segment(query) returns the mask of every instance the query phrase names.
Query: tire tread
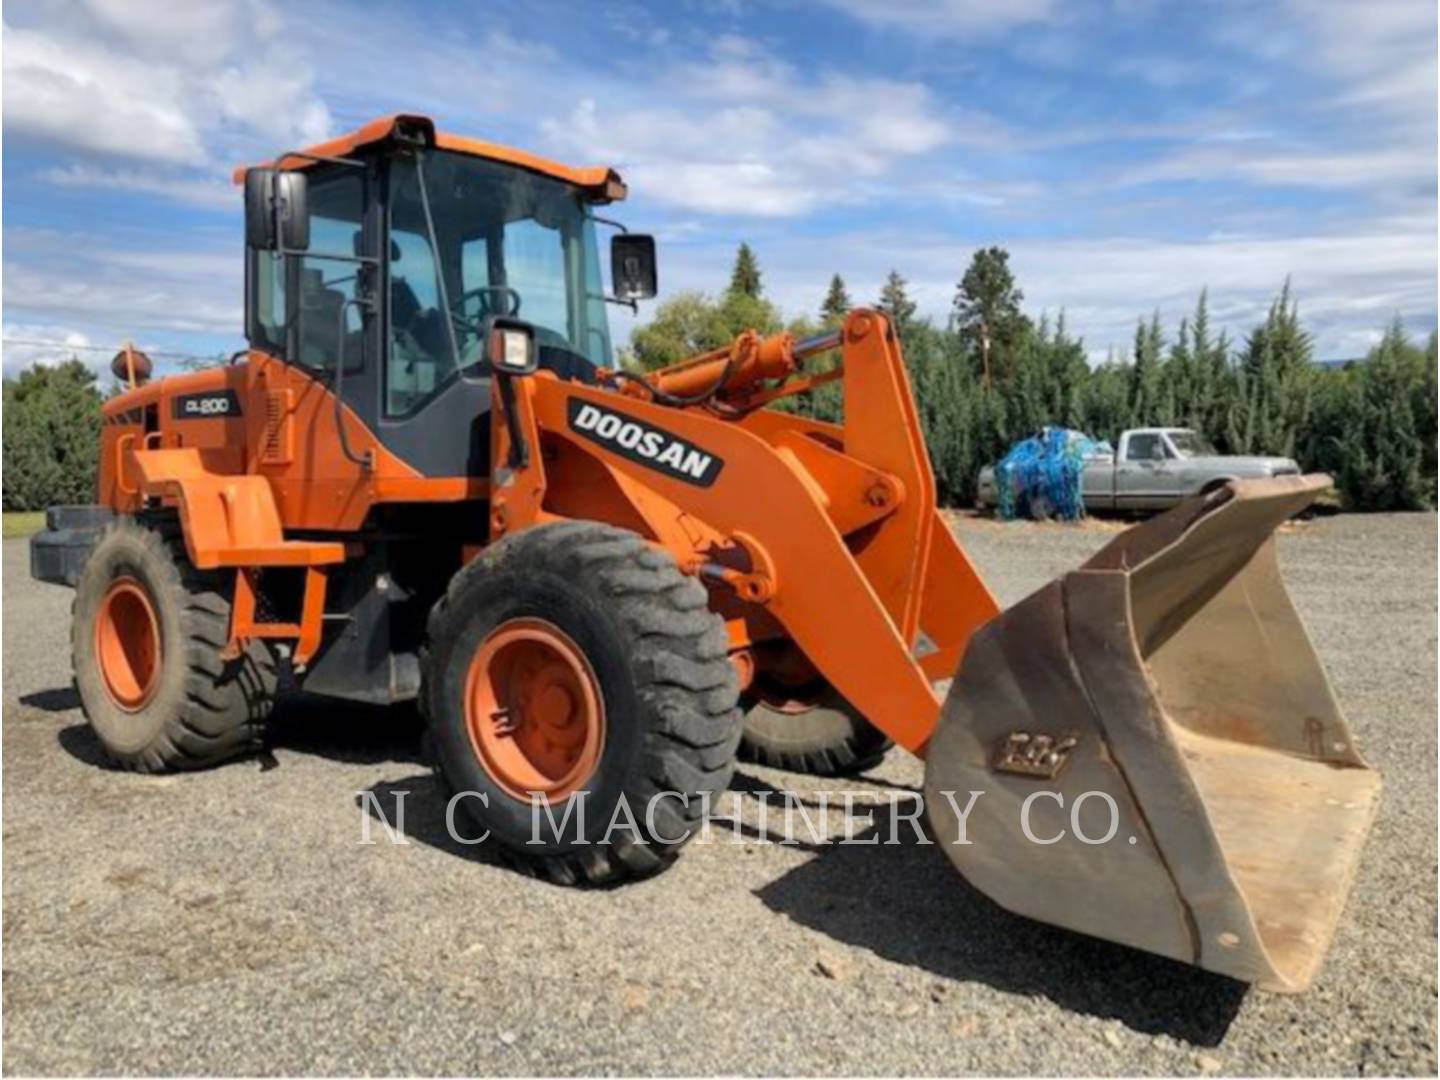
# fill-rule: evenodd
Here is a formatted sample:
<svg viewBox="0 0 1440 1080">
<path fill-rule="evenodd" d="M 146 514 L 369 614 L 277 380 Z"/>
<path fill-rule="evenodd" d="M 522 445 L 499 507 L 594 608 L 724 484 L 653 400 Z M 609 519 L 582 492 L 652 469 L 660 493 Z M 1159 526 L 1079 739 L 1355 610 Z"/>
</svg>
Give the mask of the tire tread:
<svg viewBox="0 0 1440 1080">
<path fill-rule="evenodd" d="M 724 623 L 709 609 L 706 589 L 681 572 L 671 556 L 630 531 L 601 523 L 573 521 L 535 527 L 499 542 L 457 573 L 430 612 L 427 628 L 430 644 L 460 632 L 462 620 L 451 617 L 466 590 L 499 569 L 552 570 L 570 582 L 587 583 L 622 628 L 641 705 L 651 716 L 638 763 L 624 790 L 632 807 L 663 791 L 680 791 L 692 796 L 684 808 L 667 799 L 655 807 L 661 835 L 695 831 L 704 813 L 699 795 L 724 791 L 732 775 L 741 732 L 738 679 L 727 657 Z M 611 884 L 656 873 L 673 863 L 685 841 L 665 843 L 653 838 L 641 845 L 627 834 L 613 845 L 591 847 L 577 853 L 545 854 L 501 848 L 506 862 L 523 872 L 561 884 Z M 443 711 L 432 697 L 436 680 L 426 676 L 419 700 L 430 724 L 442 722 Z M 428 671 L 428 645 L 421 671 Z M 437 765 L 442 784 L 452 787 Z"/>
<path fill-rule="evenodd" d="M 139 543 L 155 578 L 156 604 L 179 618 L 184 654 L 175 660 L 184 669 L 184 679 L 170 711 L 151 742 L 135 752 L 117 752 L 102 742 L 108 757 L 119 767 L 138 772 L 153 773 L 206 768 L 262 748 L 279 674 L 271 651 L 262 644 L 255 644 L 236 660 L 223 660 L 219 655 L 227 636 L 230 608 L 223 572 L 198 570 L 190 563 L 179 523 L 171 514 L 149 514 L 138 517 L 120 517 L 106 528 L 94 550 L 99 551 L 109 542 Z M 72 633 L 72 668 L 76 685 L 85 701 L 78 655 L 86 636 L 77 622 Z M 72 603 L 72 621 L 76 618 L 80 594 L 78 588 Z"/>
</svg>

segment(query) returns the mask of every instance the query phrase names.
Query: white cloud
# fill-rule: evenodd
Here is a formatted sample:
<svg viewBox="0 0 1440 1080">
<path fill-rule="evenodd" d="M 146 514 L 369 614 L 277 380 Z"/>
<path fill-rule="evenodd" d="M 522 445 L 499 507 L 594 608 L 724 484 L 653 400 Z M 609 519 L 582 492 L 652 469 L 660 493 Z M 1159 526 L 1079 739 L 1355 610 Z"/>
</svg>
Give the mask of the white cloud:
<svg viewBox="0 0 1440 1080">
<path fill-rule="evenodd" d="M 128 168 L 106 169 L 89 164 L 76 163 L 67 166 L 47 168 L 38 174 L 40 179 L 61 187 L 121 190 L 151 195 L 201 207 L 239 211 L 239 192 L 228 175 L 179 175 L 153 170 Z"/>
<path fill-rule="evenodd" d="M 50 323 L 12 323 L 7 321 L 0 326 L 0 335 L 5 341 L 0 347 L 0 356 L 3 360 L 3 376 L 8 379 L 36 364 L 56 365 L 72 358 L 79 359 L 98 374 L 108 366 L 110 357 L 92 349 L 93 342 L 88 334 L 66 326 Z"/>
<path fill-rule="evenodd" d="M 1327 357 L 1350 355 L 1353 335 L 1379 330 L 1398 312 L 1433 325 L 1435 313 L 1435 219 L 1420 217 L 1369 222 L 1357 228 L 1280 237 L 1254 234 L 1180 241 L 1122 237 L 1097 242 L 1025 243 L 1012 246 L 1012 262 L 1033 308 L 1065 309 L 1071 325 L 1093 347 L 1128 346 L 1137 318 L 1158 308 L 1172 333 L 1180 317 L 1191 311 L 1201 287 L 1209 286 L 1212 315 L 1238 340 L 1260 320 L 1286 277 L 1290 277 L 1304 323 L 1316 335 L 1317 355 Z"/>
<path fill-rule="evenodd" d="M 1021 24 L 1049 19 L 1056 11 L 1055 0 L 827 0 L 831 5 L 866 23 L 927 35 L 958 38 L 976 37 L 1008 29 Z"/>
<path fill-rule="evenodd" d="M 1414 134 L 1427 136 L 1428 145 L 1434 147 L 1436 102 L 1436 5 L 1418 0 L 1368 0 L 1364 3 L 1315 3 L 1291 0 L 1289 8 L 1309 47 L 1303 55 L 1312 64 L 1330 73 L 1343 87 L 1336 103 L 1373 112 L 1377 108 L 1398 119 L 1426 125 L 1428 131 L 1417 129 Z"/>
<path fill-rule="evenodd" d="M 1257 29 L 1238 5 L 1219 17 L 1260 62 L 1215 65 L 1216 95 L 1175 115 L 1131 110 L 1046 127 L 1042 104 L 1095 61 L 1096 37 L 1052 0 L 958 0 L 936 3 L 830 0 L 867 24 L 911 33 L 931 66 L 930 40 L 982 75 L 997 51 L 948 47 L 1031 23 L 1005 43 L 1069 65 L 1018 106 L 996 96 L 999 115 L 1032 117 L 1014 127 L 916 75 L 913 56 L 885 68 L 865 58 L 833 68 L 784 54 L 753 36 L 702 37 L 690 27 L 596 63 L 545 45 L 548 28 L 528 23 L 524 40 L 483 19 L 394 6 L 355 12 L 330 0 L 282 8 L 263 0 L 186 3 L 125 0 L 57 0 L 44 6 L 5 6 L 5 133 L 48 143 L 43 178 L 69 188 L 107 187 L 239 212 L 219 168 L 315 140 L 339 117 L 345 127 L 391 109 L 430 112 L 443 126 L 537 149 L 568 161 L 618 165 L 635 194 L 623 217 L 661 233 L 664 290 L 722 287 L 740 237 L 758 248 L 770 293 L 792 314 L 814 310 L 831 270 L 841 270 L 856 297 L 872 299 L 892 265 L 908 277 L 923 311 L 942 320 L 973 248 L 994 241 L 1010 246 L 1031 307 L 1065 308 L 1092 350 L 1129 343 L 1135 318 L 1157 306 L 1171 324 L 1208 282 L 1215 312 L 1237 332 L 1249 329 L 1289 272 L 1324 355 L 1349 355 L 1396 311 L 1434 319 L 1434 12 L 1422 4 L 1305 5 Z M 107 343 L 132 333 L 239 339 L 242 267 L 233 236 L 97 238 L 77 223 L 74 234 L 6 235 L 6 316 Z M 1294 236 L 1295 207 L 1245 195 L 1250 185 L 1309 188 L 1317 220 Z M 1179 45 L 1144 56 L 1142 75 L 1167 86 L 1189 78 L 1192 54 Z M 1199 179 L 1226 191 L 1212 198 L 1173 188 L 1113 198 L 1127 183 Z M 916 221 L 923 206 L 934 226 L 837 228 L 835 210 L 864 206 L 873 221 Z M 1276 89 L 1298 70 L 1321 76 L 1330 94 L 1281 98 Z M 1075 175 L 1069 147 L 1098 143 L 1120 148 Z M 1219 210 L 1210 237 L 1174 240 L 1211 206 Z M 1225 97 L 1238 80 L 1264 76 L 1264 93 Z M 1171 199 L 1173 223 L 1154 203 Z"/>
<path fill-rule="evenodd" d="M 182 107 L 181 81 L 173 71 L 149 70 L 149 65 L 85 42 L 60 40 L 46 34 L 7 25 L 4 29 L 3 47 L 4 119 L 9 133 L 39 136 L 83 151 L 172 162 L 194 161 L 205 153 L 197 125 Z"/>
<path fill-rule="evenodd" d="M 1436 164 L 1433 150 L 1420 146 L 1395 144 L 1386 146 L 1333 149 L 1296 145 L 1273 139 L 1195 145 L 1172 156 L 1124 170 L 1122 179 L 1132 183 L 1158 180 L 1223 179 L 1243 179 L 1264 185 L 1330 189 L 1363 189 L 1379 193 L 1392 186 L 1409 187 L 1426 180 L 1433 186 Z"/>
<path fill-rule="evenodd" d="M 7 9 L 4 30 L 4 115 L 7 134 L 33 138 L 74 153 L 176 165 L 203 165 L 217 155 L 257 144 L 309 142 L 327 134 L 329 111 L 313 92 L 310 69 L 283 38 L 278 11 L 260 0 L 228 0 L 195 4 L 140 0 L 61 0 L 46 7 Z"/>
<path fill-rule="evenodd" d="M 98 376 L 102 388 L 109 386 L 113 378 L 111 364 L 117 352 L 127 342 L 151 358 L 158 376 L 183 370 L 183 360 L 219 361 L 228 355 L 224 349 L 198 353 L 191 351 L 180 353 L 147 337 L 93 330 L 66 323 L 5 321 L 0 330 L 4 377 L 9 379 L 36 365 L 54 366 L 76 359 Z"/>
<path fill-rule="evenodd" d="M 1261 318 L 1288 275 L 1299 302 L 1302 319 L 1316 337 L 1316 355 L 1323 358 L 1353 356 L 1399 312 L 1417 335 L 1435 327 L 1436 219 L 1430 214 L 1360 223 L 1350 227 L 1282 237 L 1252 231 L 1183 241 L 1135 236 L 1080 239 L 1033 239 L 1006 243 L 1030 313 L 1065 311 L 1070 332 L 1083 337 L 1092 356 L 1102 359 L 1112 346 L 1123 352 L 1131 343 L 1137 319 L 1158 309 L 1170 335 L 1181 317 L 1191 312 L 1201 289 L 1208 286 L 1212 321 L 1238 342 Z M 857 303 L 873 303 L 889 270 L 898 268 L 922 314 L 945 324 L 957 283 L 975 249 L 991 241 L 991 237 L 876 229 L 828 237 L 818 255 L 816 243 L 793 240 L 780 228 L 748 237 L 760 260 L 767 292 L 788 315 L 815 313 L 830 272 L 840 272 Z M 733 241 L 666 245 L 661 270 L 665 297 L 690 287 L 715 292 L 725 284 L 734 250 Z M 642 308 L 642 321 L 654 312 Z"/>
<path fill-rule="evenodd" d="M 541 121 L 542 139 L 560 155 L 611 162 L 621 168 L 636 190 L 657 201 L 701 213 L 785 218 L 871 198 L 866 182 L 904 170 L 910 163 L 955 142 L 992 138 L 997 125 L 975 112 L 946 113 L 923 84 L 890 79 L 802 72 L 750 40 L 731 36 L 716 40 L 708 57 L 673 64 L 658 74 L 658 82 L 676 88 L 664 105 L 648 104 L 654 95 L 637 94 L 623 83 L 605 87 L 606 97 L 585 97 L 565 115 Z"/>
<path fill-rule="evenodd" d="M 103 344 L 163 332 L 200 335 L 238 341 L 243 333 L 243 263 L 235 243 L 213 244 L 203 236 L 187 235 L 190 247 L 167 249 L 137 244 L 126 246 L 98 245 L 93 235 L 11 227 L 6 230 L 4 285 L 6 319 L 81 327 Z"/>
</svg>

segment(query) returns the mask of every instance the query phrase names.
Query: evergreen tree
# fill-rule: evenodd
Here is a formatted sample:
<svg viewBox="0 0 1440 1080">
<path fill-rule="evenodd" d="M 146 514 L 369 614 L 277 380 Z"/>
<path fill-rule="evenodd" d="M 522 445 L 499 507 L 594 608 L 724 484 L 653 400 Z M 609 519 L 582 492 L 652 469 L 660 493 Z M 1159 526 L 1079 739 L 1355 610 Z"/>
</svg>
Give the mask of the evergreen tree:
<svg viewBox="0 0 1440 1080">
<path fill-rule="evenodd" d="M 917 306 L 909 297 L 906 287 L 907 281 L 893 268 L 887 277 L 885 284 L 882 288 L 877 306 L 880 311 L 887 315 L 903 339 L 910 326 L 914 323 Z"/>
<path fill-rule="evenodd" d="M 759 298 L 762 294 L 762 277 L 757 258 L 747 243 L 742 242 L 738 248 L 729 286 L 727 291 L 729 295 Z"/>
<path fill-rule="evenodd" d="M 792 397 L 779 399 L 774 408 L 830 423 L 843 423 L 843 391 L 841 383 L 837 380 Z M 835 370 L 840 361 L 840 349 L 833 349 L 807 357 L 804 367 L 807 374 L 818 375 Z M 791 321 L 784 329 L 798 341 L 818 335 L 823 328 L 808 317 L 802 316 Z"/>
<path fill-rule="evenodd" d="M 1349 506 L 1367 510 L 1422 510 L 1427 504 L 1427 485 L 1422 474 L 1423 454 L 1413 408 L 1413 387 L 1418 373 L 1408 359 L 1410 347 L 1398 317 L 1359 371 L 1344 432 L 1343 463 L 1338 481 Z"/>
<path fill-rule="evenodd" d="M 1266 320 L 1250 334 L 1241 361 L 1247 404 L 1248 430 L 1243 452 L 1293 457 L 1296 451 L 1296 440 L 1308 417 L 1313 373 L 1311 340 L 1300 324 L 1297 305 L 1291 296 L 1288 278 L 1280 294 L 1270 307 Z"/>
<path fill-rule="evenodd" d="M 1189 317 L 1182 317 L 1175 340 L 1170 347 L 1161 372 L 1162 392 L 1166 415 L 1163 422 L 1170 425 L 1188 426 L 1197 430 L 1204 430 L 1196 421 L 1196 408 L 1200 389 L 1199 369 L 1192 346 L 1192 332 Z"/>
<path fill-rule="evenodd" d="M 840 275 L 837 273 L 832 276 L 829 287 L 820 309 L 820 318 L 822 326 L 829 328 L 839 325 L 852 307 L 851 300 Z"/>
<path fill-rule="evenodd" d="M 1043 427 L 1058 425 L 1079 429 L 1083 423 L 1083 386 L 1089 374 L 1082 343 L 1067 336 L 1063 312 L 1052 325 L 1048 315 L 1042 315 L 1038 326 L 1024 334 L 1014 350 L 1010 377 L 1002 387 L 1009 406 L 1009 418 L 1013 429 L 1026 434 L 1035 434 Z"/>
<path fill-rule="evenodd" d="M 1128 401 L 1129 407 L 1129 427 L 1144 427 L 1160 425 L 1167 423 L 1161 372 L 1163 341 L 1158 310 L 1147 325 L 1143 320 L 1137 324 L 1132 365 L 1130 369 Z"/>
<path fill-rule="evenodd" d="M 1063 309 L 1057 318 L 1053 334 L 1044 340 L 1047 381 L 1047 400 L 1051 414 L 1067 427 L 1080 428 L 1084 386 L 1091 372 L 1081 339 L 1070 337 L 1067 331 L 1065 313 Z"/>
<path fill-rule="evenodd" d="M 1096 438 L 1106 440 L 1116 447 L 1121 432 L 1130 425 L 1129 395 L 1130 391 L 1130 367 L 1112 357 L 1089 373 L 1081 392 L 1081 421 L 1079 427 Z"/>
<path fill-rule="evenodd" d="M 50 505 L 95 502 L 101 422 L 101 398 L 94 374 L 74 357 L 56 366 L 38 365 L 3 383 L 3 504 L 5 510 L 40 510 Z"/>
<path fill-rule="evenodd" d="M 1412 407 L 1415 418 L 1417 432 L 1422 444 L 1422 473 L 1426 486 L 1426 502 L 1433 507 L 1437 502 L 1437 452 L 1437 380 L 1440 376 L 1440 340 L 1434 331 L 1429 336 L 1425 351 L 1419 358 L 1420 377 L 1416 381 Z"/>
<path fill-rule="evenodd" d="M 972 502 L 974 476 L 983 463 L 974 459 L 973 423 L 969 408 L 969 397 L 963 384 L 964 372 L 947 359 L 948 337 L 922 322 L 912 324 L 904 343 L 904 355 L 923 432 L 935 472 L 938 497 L 953 506 L 969 498 Z"/>
<path fill-rule="evenodd" d="M 1224 332 L 1216 339 L 1211 339 L 1208 306 L 1208 290 L 1202 289 L 1189 327 L 1190 381 L 1185 397 L 1177 397 L 1177 419 L 1203 434 L 1218 447 L 1225 449 L 1227 422 L 1234 407 L 1238 384 L 1230 363 L 1230 344 Z"/>
<path fill-rule="evenodd" d="M 1359 399 L 1360 366 L 1347 364 L 1342 369 L 1317 371 L 1309 421 L 1297 442 L 1296 457 L 1306 471 L 1324 472 L 1337 479 L 1337 484 L 1343 484 L 1347 452 L 1347 430 Z"/>
<path fill-rule="evenodd" d="M 996 368 L 995 361 L 1009 358 L 1020 343 L 1026 321 L 1019 308 L 1024 293 L 1016 284 L 1008 265 L 1008 252 L 1002 248 L 992 247 L 976 251 L 958 286 L 953 306 L 952 323 L 962 337 L 979 355 L 982 377 L 987 384 Z"/>
</svg>

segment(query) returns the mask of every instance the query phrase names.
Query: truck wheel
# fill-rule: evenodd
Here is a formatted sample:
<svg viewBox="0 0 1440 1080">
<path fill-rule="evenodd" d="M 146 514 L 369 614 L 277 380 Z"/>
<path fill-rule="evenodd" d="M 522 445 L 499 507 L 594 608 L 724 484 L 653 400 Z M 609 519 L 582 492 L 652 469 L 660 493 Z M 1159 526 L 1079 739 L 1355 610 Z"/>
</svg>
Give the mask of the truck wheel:
<svg viewBox="0 0 1440 1080">
<path fill-rule="evenodd" d="M 680 572 L 673 559 L 632 532 L 598 523 L 566 522 L 533 527 L 496 544 L 458 573 L 430 616 L 420 695 L 440 776 L 448 791 L 453 833 L 461 841 L 489 840 L 518 868 L 562 884 L 610 882 L 653 874 L 669 865 L 703 819 L 708 798 L 729 786 L 740 730 L 737 676 L 728 660 L 725 623 L 707 608 L 707 590 Z"/>
<path fill-rule="evenodd" d="M 262 644 L 235 660 L 223 661 L 219 655 L 228 635 L 230 599 L 222 574 L 195 571 L 177 534 L 168 538 L 126 516 L 106 527 L 80 574 L 72 606 L 72 664 L 74 681 L 87 719 L 109 757 L 121 767 L 145 773 L 205 767 L 259 749 L 277 681 L 273 659 Z"/>
<path fill-rule="evenodd" d="M 856 712 L 850 704 L 828 685 L 816 694 L 795 700 L 782 693 L 761 696 L 746 712 L 740 755 L 746 760 L 799 773 L 825 777 L 852 776 L 880 764 L 893 742 Z"/>
</svg>

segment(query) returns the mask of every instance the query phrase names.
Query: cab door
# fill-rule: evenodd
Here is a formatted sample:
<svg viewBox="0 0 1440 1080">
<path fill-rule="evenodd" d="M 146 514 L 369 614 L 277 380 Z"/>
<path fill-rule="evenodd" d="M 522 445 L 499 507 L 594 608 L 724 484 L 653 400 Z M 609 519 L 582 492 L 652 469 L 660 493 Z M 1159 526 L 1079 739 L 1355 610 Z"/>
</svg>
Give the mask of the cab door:
<svg viewBox="0 0 1440 1080">
<path fill-rule="evenodd" d="M 252 349 L 285 362 L 259 365 L 248 425 L 257 469 L 272 480 L 287 524 L 308 525 L 328 523 L 368 482 L 364 457 L 342 438 L 336 423 L 336 398 L 367 426 L 373 428 L 380 323 L 375 299 L 380 267 L 374 254 L 376 175 L 373 164 L 322 164 L 307 171 L 309 242 L 302 250 L 249 250 L 247 262 L 247 332 Z"/>
<path fill-rule="evenodd" d="M 1125 509 L 1155 509 L 1169 506 L 1174 500 L 1173 492 L 1175 483 L 1167 446 L 1159 432 L 1139 432 L 1127 436 L 1123 452 L 1123 459 L 1115 468 L 1116 506 Z"/>
<path fill-rule="evenodd" d="M 490 378 L 478 365 L 466 364 L 475 345 L 461 332 L 464 297 L 470 287 L 467 266 L 488 257 L 483 240 L 455 234 L 460 224 L 444 213 L 438 189 L 422 200 L 421 175 L 413 156 L 399 155 L 390 158 L 384 180 L 383 225 L 385 239 L 380 307 L 383 326 L 383 370 L 377 382 L 374 404 L 375 429 L 386 448 L 427 478 L 486 478 L 489 474 Z M 483 217 L 478 206 L 472 217 Z"/>
</svg>

